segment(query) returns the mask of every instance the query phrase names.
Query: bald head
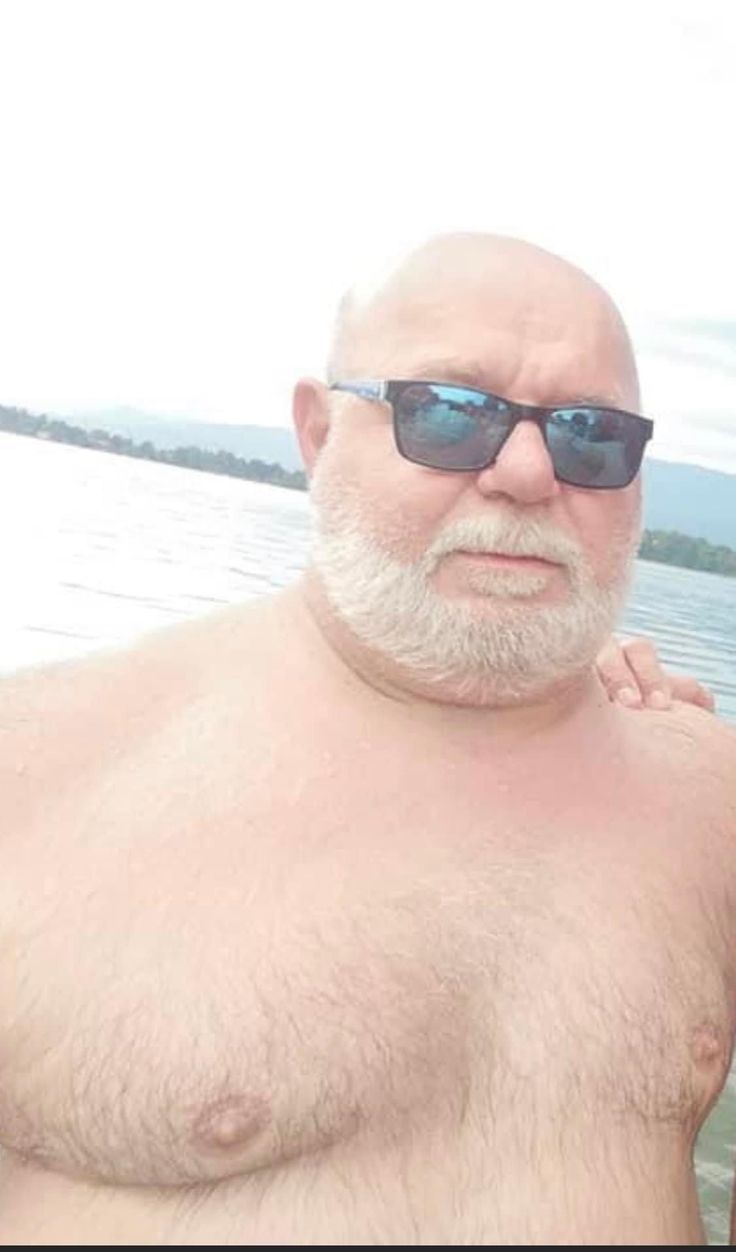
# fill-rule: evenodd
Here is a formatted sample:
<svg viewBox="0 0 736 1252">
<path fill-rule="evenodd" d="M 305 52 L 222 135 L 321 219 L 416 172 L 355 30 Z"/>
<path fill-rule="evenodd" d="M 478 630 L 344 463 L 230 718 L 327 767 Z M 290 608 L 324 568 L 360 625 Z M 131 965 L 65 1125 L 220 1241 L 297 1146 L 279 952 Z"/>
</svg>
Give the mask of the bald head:
<svg viewBox="0 0 736 1252">
<path fill-rule="evenodd" d="M 521 379 L 524 387 L 535 383 L 523 373 L 524 352 L 532 346 L 543 351 L 565 341 L 567 357 L 600 358 L 607 354 L 609 367 L 605 381 L 608 400 L 623 407 L 638 407 L 638 381 L 630 341 L 621 317 L 610 297 L 588 274 L 558 256 L 520 239 L 481 233 L 461 233 L 433 237 L 387 271 L 353 287 L 341 300 L 328 362 L 328 378 L 401 376 L 424 358 L 430 361 L 469 356 L 481 372 L 487 367 L 489 389 L 502 390 L 502 381 Z M 544 403 L 544 399 L 528 394 L 514 398 Z"/>
<path fill-rule="evenodd" d="M 619 612 L 639 531 L 641 484 L 636 478 L 619 490 L 588 490 L 563 476 L 565 440 L 549 445 L 546 425 L 520 419 L 506 431 L 499 452 L 465 473 L 404 455 L 388 406 L 305 379 L 296 387 L 294 412 L 317 521 L 317 544 L 313 553 L 316 603 L 349 652 L 357 640 L 365 670 L 431 699 L 482 705 L 533 701 L 573 675 L 586 674 Z M 431 239 L 388 272 L 352 290 L 342 302 L 330 363 L 331 381 L 405 379 L 464 383 L 524 405 L 556 408 L 600 404 L 625 409 L 638 408 L 636 373 L 628 337 L 616 308 L 601 287 L 579 269 L 544 250 L 515 239 L 465 233 Z M 538 557 L 537 566 L 475 568 L 469 552 Z M 431 441 L 446 412 L 431 399 L 417 436 Z M 483 405 L 485 428 L 493 430 L 494 405 Z M 455 409 L 472 420 L 479 408 L 459 402 Z"/>
</svg>

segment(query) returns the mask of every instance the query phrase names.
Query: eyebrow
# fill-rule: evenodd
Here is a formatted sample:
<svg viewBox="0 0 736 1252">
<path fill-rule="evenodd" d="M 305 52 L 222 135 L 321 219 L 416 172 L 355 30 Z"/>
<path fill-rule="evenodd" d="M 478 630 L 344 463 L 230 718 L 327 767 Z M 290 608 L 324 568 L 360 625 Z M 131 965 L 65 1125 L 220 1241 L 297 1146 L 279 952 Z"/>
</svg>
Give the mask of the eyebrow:
<svg viewBox="0 0 736 1252">
<path fill-rule="evenodd" d="M 435 360 L 411 367 L 411 373 L 421 380 L 463 384 L 480 391 L 487 391 L 493 394 L 498 394 L 483 381 L 483 368 L 467 362 L 463 363 Z M 563 396 L 549 400 L 546 405 L 534 406 L 548 408 L 587 405 L 608 408 L 619 408 L 623 407 L 610 397 L 595 395 L 581 395 Z"/>
</svg>

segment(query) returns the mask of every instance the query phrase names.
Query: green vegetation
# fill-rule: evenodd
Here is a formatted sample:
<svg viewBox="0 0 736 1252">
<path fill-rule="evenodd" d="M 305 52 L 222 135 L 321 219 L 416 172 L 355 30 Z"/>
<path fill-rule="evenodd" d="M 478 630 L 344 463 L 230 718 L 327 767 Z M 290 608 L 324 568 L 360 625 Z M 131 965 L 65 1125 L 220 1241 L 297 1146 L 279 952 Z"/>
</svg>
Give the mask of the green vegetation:
<svg viewBox="0 0 736 1252">
<path fill-rule="evenodd" d="M 0 406 L 0 429 L 18 434 L 154 461 L 300 490 L 306 490 L 306 475 L 301 471 L 289 472 L 278 464 L 241 458 L 223 450 L 214 452 L 191 446 L 168 449 L 158 449 L 149 441 L 137 443 L 128 438 L 101 430 L 88 431 L 59 419 L 49 419 L 44 416 L 32 415 L 24 410 Z"/>
<path fill-rule="evenodd" d="M 50 419 L 18 409 L 0 406 L 0 429 L 23 435 L 129 456 L 305 491 L 307 484 L 303 471 L 289 472 L 278 464 L 240 458 L 226 451 L 211 452 L 192 446 L 158 450 L 149 440 L 139 444 L 127 438 L 100 430 L 88 431 L 59 419 Z M 695 538 L 675 532 L 646 530 L 638 555 L 643 559 L 732 576 L 736 576 L 736 551 L 722 545 L 714 545 L 701 538 Z"/>
<path fill-rule="evenodd" d="M 736 551 L 723 545 L 714 545 L 701 538 L 696 538 L 673 531 L 663 531 L 655 530 L 644 532 L 639 554 L 642 559 L 651 560 L 682 567 L 690 568 L 732 576 L 736 576 Z"/>
</svg>

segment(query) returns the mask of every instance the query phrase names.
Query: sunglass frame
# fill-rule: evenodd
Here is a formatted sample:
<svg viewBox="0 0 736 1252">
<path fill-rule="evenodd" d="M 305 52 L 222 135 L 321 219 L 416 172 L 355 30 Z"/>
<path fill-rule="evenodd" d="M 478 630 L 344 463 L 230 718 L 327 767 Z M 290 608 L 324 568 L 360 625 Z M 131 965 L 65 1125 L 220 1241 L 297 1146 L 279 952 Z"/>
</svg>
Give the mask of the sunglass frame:
<svg viewBox="0 0 736 1252">
<path fill-rule="evenodd" d="M 565 405 L 537 406 L 517 402 L 473 386 L 449 381 L 450 380 L 408 379 L 336 381 L 329 384 L 329 389 L 349 393 L 370 401 L 389 404 L 392 411 L 394 437 L 397 449 L 403 457 L 413 463 L 444 472 L 463 473 L 477 473 L 494 464 L 504 445 L 520 421 L 529 420 L 537 426 L 549 450 L 546 424 L 554 415 L 574 409 L 589 410 L 597 413 L 612 414 L 634 424 L 639 433 L 641 444 L 635 469 L 625 482 L 613 486 L 596 484 L 581 484 L 559 475 L 553 461 L 556 477 L 559 481 L 587 490 L 619 490 L 631 484 L 639 471 L 647 442 L 652 438 L 655 422 L 640 415 L 614 407 L 580 402 Z M 457 468 L 437 465 L 407 454 L 401 440 L 398 404 L 405 390 L 416 385 L 449 388 L 454 388 L 459 392 L 469 393 L 507 405 L 510 421 L 508 432 L 492 458 L 482 465 Z"/>
</svg>

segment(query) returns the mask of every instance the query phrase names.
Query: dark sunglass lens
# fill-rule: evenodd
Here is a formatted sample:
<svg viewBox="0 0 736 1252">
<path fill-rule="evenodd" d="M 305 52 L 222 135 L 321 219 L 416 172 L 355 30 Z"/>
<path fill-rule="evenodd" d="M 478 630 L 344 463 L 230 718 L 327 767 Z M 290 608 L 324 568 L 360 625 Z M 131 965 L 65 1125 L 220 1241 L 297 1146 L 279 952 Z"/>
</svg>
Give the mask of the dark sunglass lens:
<svg viewBox="0 0 736 1252">
<path fill-rule="evenodd" d="M 641 427 L 634 416 L 612 410 L 593 408 L 556 409 L 546 422 L 546 437 L 556 476 L 562 481 L 582 487 L 616 488 L 628 485 L 636 474 L 641 462 L 645 441 Z"/>
<path fill-rule="evenodd" d="M 441 469 L 468 469 L 481 468 L 493 462 L 509 431 L 511 422 L 509 407 L 504 401 L 471 389 L 448 385 L 417 383 L 404 388 L 396 403 L 396 430 L 399 449 L 404 456 L 418 463 Z"/>
</svg>

